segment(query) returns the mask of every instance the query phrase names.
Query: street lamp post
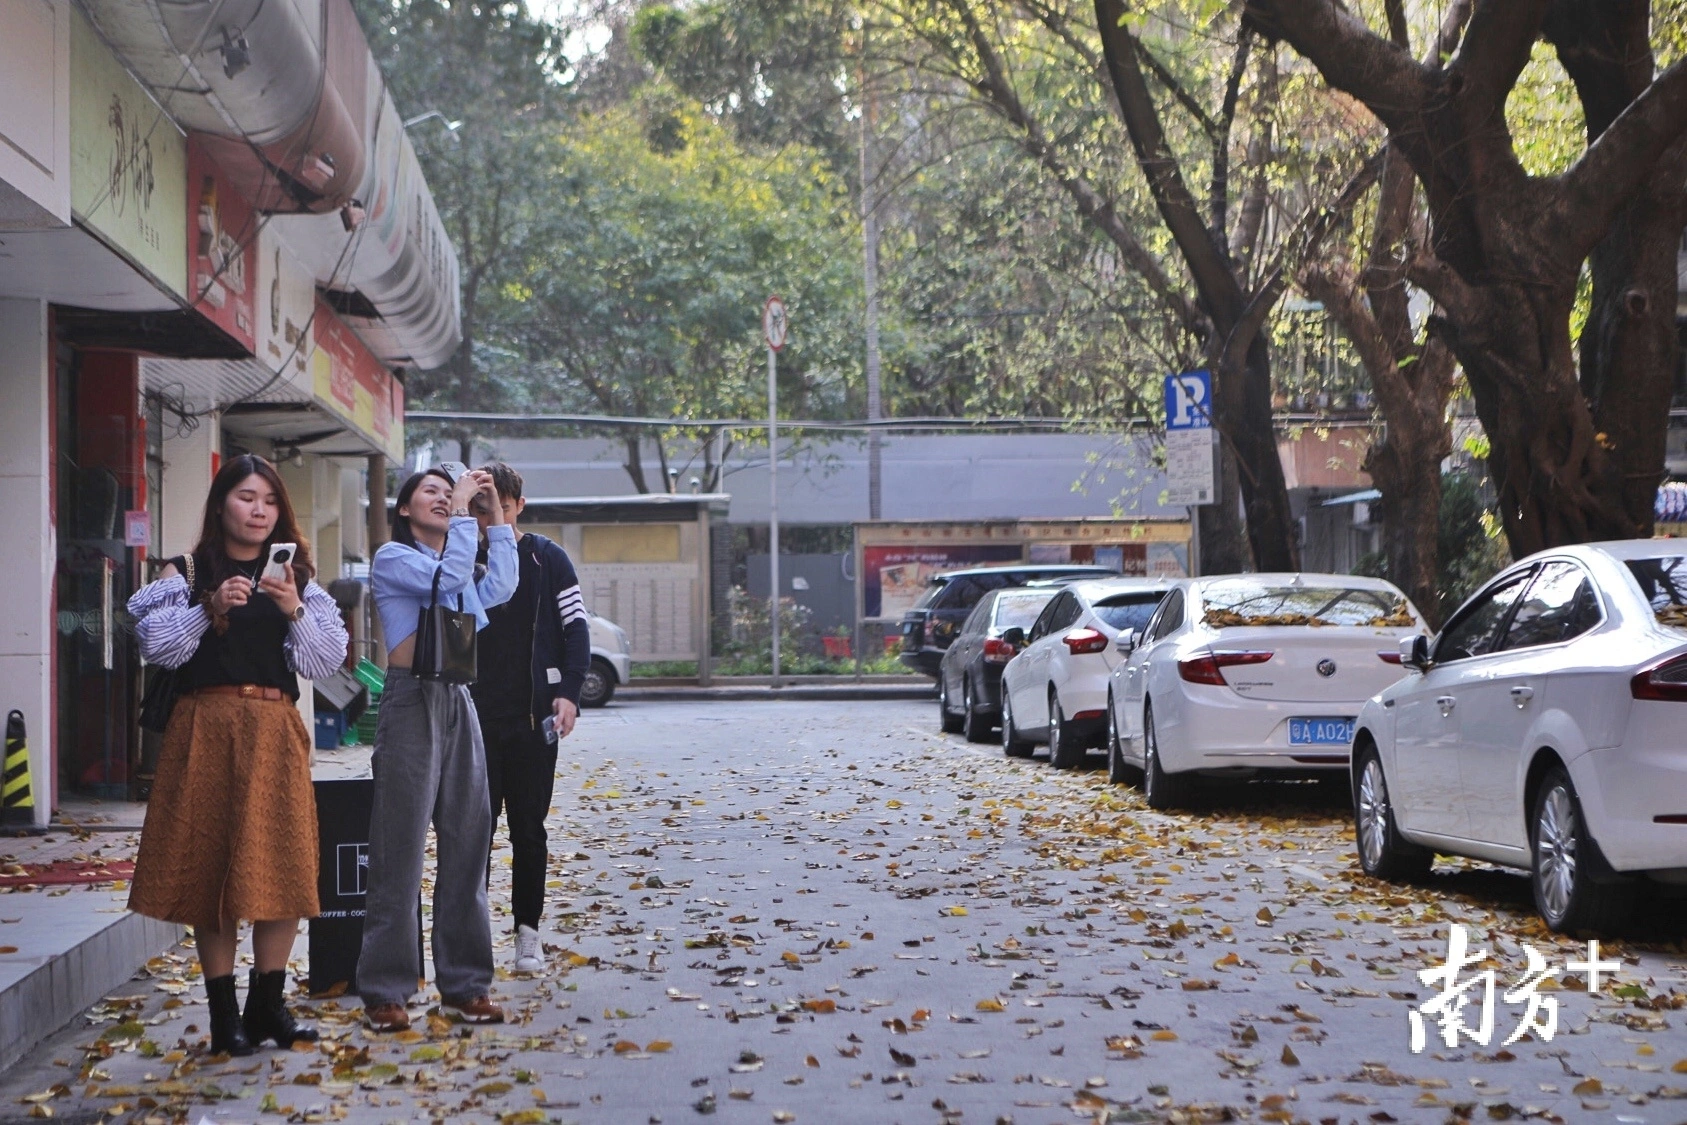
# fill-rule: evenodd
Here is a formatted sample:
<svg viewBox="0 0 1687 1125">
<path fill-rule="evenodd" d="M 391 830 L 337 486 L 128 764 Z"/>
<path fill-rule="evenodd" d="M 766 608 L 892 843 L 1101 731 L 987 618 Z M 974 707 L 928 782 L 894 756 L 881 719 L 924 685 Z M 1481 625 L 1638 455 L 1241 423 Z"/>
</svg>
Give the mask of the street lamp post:
<svg viewBox="0 0 1687 1125">
<path fill-rule="evenodd" d="M 777 479 L 777 354 L 786 341 L 788 327 L 785 306 L 777 295 L 769 297 L 764 305 L 763 316 L 764 339 L 767 345 L 767 373 L 770 507 L 769 512 L 770 618 L 772 686 L 781 687 L 780 664 L 780 601 L 778 492 Z"/>
</svg>

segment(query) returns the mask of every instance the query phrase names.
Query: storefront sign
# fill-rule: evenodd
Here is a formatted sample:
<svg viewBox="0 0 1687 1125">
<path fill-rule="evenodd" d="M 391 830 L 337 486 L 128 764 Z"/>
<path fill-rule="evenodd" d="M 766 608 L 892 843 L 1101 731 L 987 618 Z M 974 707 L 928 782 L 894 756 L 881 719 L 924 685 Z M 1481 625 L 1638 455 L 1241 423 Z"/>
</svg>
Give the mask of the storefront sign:
<svg viewBox="0 0 1687 1125">
<path fill-rule="evenodd" d="M 16 0 L 0 5 L 0 20 L 6 27 L 0 38 L 0 75 L 6 76 L 6 97 L 0 100 L 0 179 L 11 191 L 0 191 L 0 227 L 64 227 L 70 220 L 68 118 L 69 90 L 69 25 L 72 7 L 47 0 Z"/>
<path fill-rule="evenodd" d="M 187 150 L 188 185 L 187 246 L 190 303 L 203 315 L 215 323 L 248 350 L 256 352 L 255 294 L 259 219 L 249 202 L 242 197 L 201 146 L 190 139 Z"/>
<path fill-rule="evenodd" d="M 187 161 L 184 135 L 108 50 L 85 18 L 72 9 L 70 56 L 71 73 L 70 96 L 71 204 L 75 217 L 146 272 L 165 289 L 180 297 L 187 297 Z"/>
<path fill-rule="evenodd" d="M 864 614 L 865 618 L 900 618 L 923 594 L 931 577 L 942 572 L 979 566 L 1023 562 L 1024 550 L 1020 545 L 990 544 L 986 545 L 870 546 L 863 548 Z"/>
<path fill-rule="evenodd" d="M 315 349 L 310 365 L 315 400 L 346 421 L 396 462 L 403 458 L 403 387 L 344 322 L 318 297 L 312 324 Z"/>
<path fill-rule="evenodd" d="M 313 349 L 311 319 L 316 306 L 316 293 L 313 279 L 277 235 L 271 223 L 258 233 L 257 243 L 254 299 L 256 318 L 256 356 L 271 373 L 285 372 L 284 379 L 308 393 L 313 390 L 309 377 L 309 362 Z"/>
</svg>

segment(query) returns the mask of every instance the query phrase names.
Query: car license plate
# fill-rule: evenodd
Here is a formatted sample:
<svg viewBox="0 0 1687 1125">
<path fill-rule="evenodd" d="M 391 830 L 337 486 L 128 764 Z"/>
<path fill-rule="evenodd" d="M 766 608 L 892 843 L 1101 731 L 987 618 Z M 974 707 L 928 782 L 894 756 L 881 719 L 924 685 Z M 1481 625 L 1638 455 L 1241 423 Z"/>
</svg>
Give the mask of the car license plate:
<svg viewBox="0 0 1687 1125">
<path fill-rule="evenodd" d="M 1289 719 L 1289 745 L 1350 745 L 1354 736 L 1355 720 L 1351 718 L 1331 718 L 1299 717 Z"/>
</svg>

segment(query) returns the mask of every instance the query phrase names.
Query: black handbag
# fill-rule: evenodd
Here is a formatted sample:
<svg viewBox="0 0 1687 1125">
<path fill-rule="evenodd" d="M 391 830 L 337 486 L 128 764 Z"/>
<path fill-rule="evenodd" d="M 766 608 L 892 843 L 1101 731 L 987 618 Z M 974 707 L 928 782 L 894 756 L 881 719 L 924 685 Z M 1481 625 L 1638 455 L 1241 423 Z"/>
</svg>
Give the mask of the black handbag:
<svg viewBox="0 0 1687 1125">
<path fill-rule="evenodd" d="M 429 679 L 456 684 L 472 684 L 477 678 L 477 621 L 472 613 L 464 612 L 462 594 L 458 595 L 456 610 L 437 604 L 442 569 L 435 569 L 430 604 L 419 611 L 411 673 L 421 679 Z"/>
<path fill-rule="evenodd" d="M 154 665 L 140 707 L 139 723 L 143 730 L 159 734 L 164 733 L 179 694 L 179 670 Z M 197 593 L 194 562 L 191 554 L 182 556 L 188 589 L 188 603 L 191 608 Z"/>
</svg>

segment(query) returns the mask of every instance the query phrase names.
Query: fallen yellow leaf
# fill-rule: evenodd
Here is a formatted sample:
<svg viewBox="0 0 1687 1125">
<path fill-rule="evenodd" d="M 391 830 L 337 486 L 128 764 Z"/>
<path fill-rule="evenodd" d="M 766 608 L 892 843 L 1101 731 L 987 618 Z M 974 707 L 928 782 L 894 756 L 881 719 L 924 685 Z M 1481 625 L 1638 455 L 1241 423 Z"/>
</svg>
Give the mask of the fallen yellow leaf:
<svg viewBox="0 0 1687 1125">
<path fill-rule="evenodd" d="M 1175 1032 L 1167 1029 L 1161 1029 L 1153 1032 L 1150 1038 L 1156 1041 L 1174 1041 L 1178 1038 Z"/>
<path fill-rule="evenodd" d="M 975 1006 L 976 1010 L 992 1012 L 1001 1012 L 1005 1010 L 1005 1006 L 1001 1000 L 994 998 L 989 998 L 978 1001 Z"/>
<path fill-rule="evenodd" d="M 653 1053 L 664 1053 L 672 1049 L 673 1043 L 670 1041 L 658 1039 L 648 1044 L 644 1048 L 646 1052 Z"/>
</svg>

